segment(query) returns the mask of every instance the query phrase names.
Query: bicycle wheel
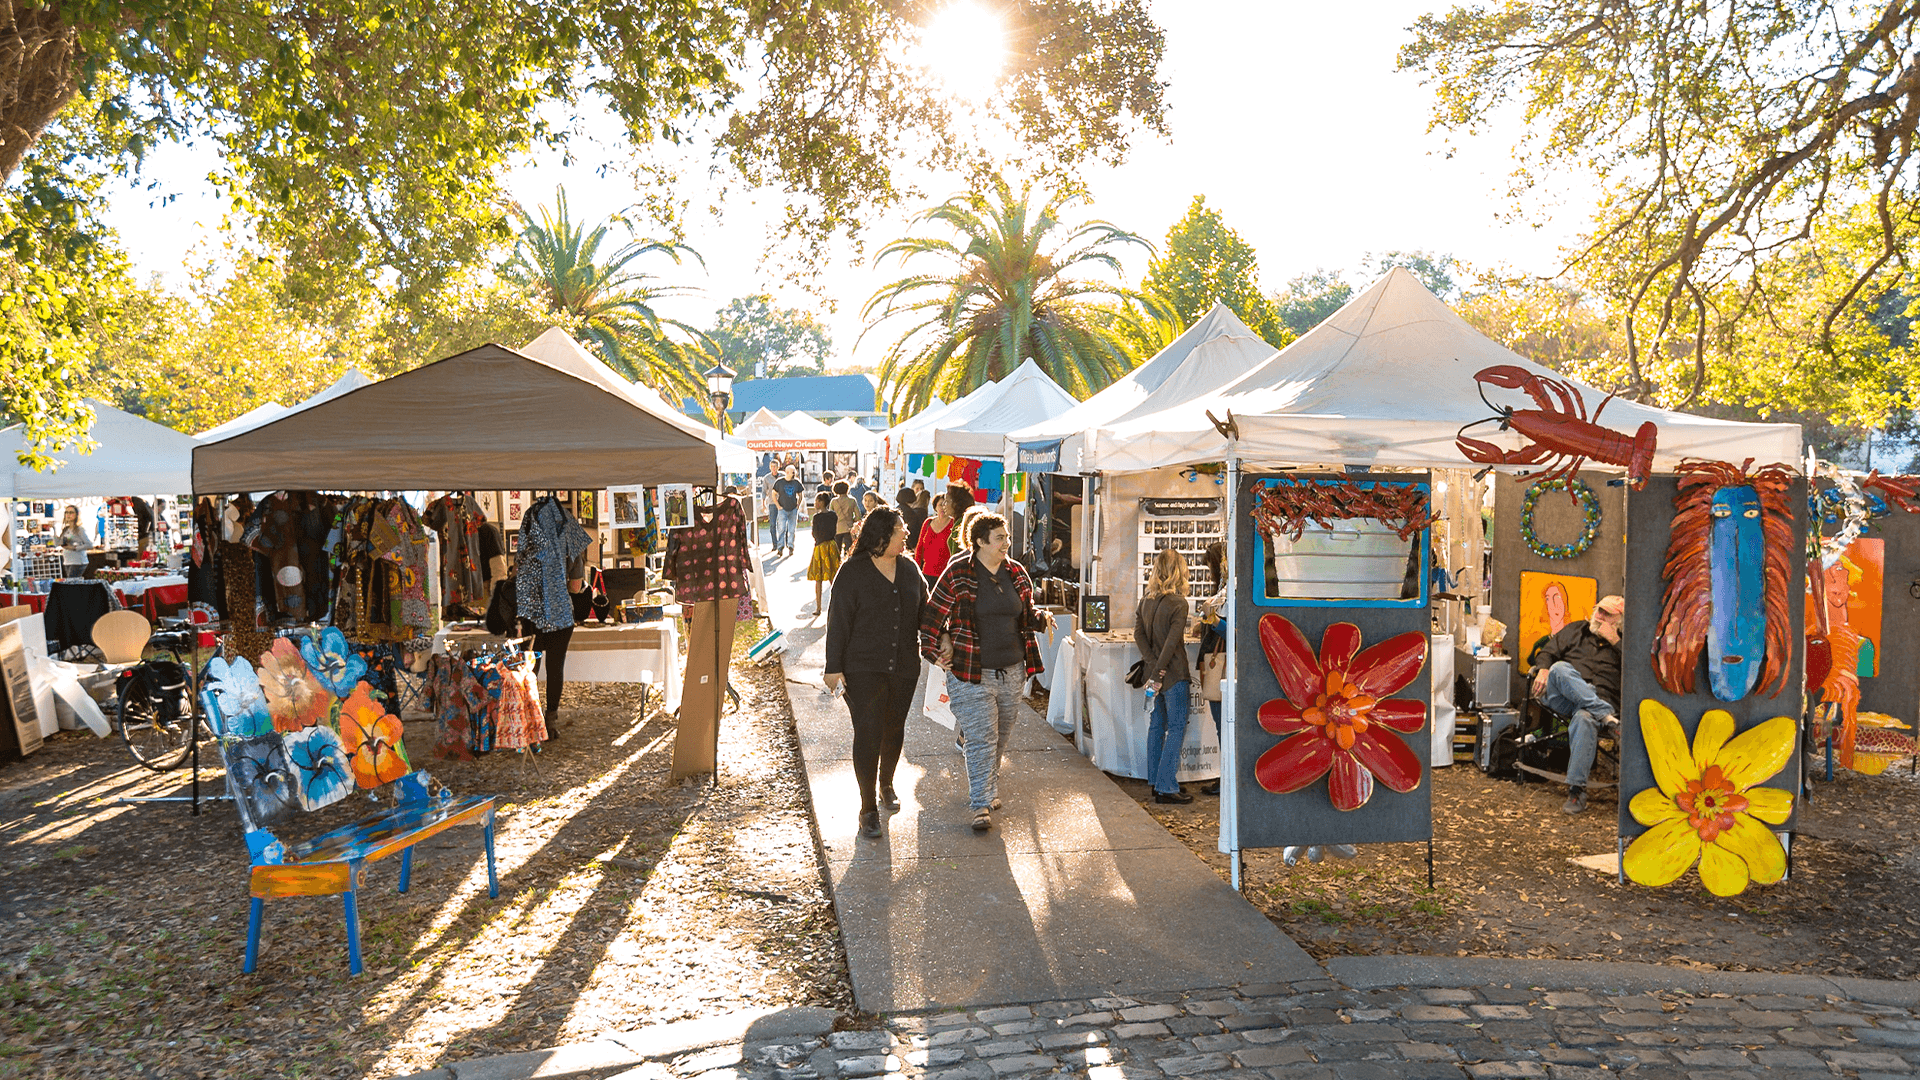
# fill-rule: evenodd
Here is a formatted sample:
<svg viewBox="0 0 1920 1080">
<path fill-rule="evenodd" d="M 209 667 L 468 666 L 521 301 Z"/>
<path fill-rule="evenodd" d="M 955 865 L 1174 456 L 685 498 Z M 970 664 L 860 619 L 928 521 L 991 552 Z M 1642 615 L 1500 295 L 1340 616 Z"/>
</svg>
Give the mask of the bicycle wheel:
<svg viewBox="0 0 1920 1080">
<path fill-rule="evenodd" d="M 152 698 L 137 678 L 124 683 L 117 688 L 120 733 L 131 755 L 142 765 L 155 771 L 167 771 L 178 767 L 186 760 L 192 744 L 193 717 L 175 717 L 170 720 L 161 716 Z"/>
</svg>

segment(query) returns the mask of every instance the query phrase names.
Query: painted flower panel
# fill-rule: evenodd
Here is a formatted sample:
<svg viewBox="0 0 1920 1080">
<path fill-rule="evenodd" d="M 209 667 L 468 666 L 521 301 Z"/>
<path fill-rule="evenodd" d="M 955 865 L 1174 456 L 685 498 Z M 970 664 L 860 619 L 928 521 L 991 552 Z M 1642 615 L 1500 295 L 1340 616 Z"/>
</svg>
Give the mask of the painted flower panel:
<svg viewBox="0 0 1920 1080">
<path fill-rule="evenodd" d="M 297 647 L 287 639 L 275 640 L 270 652 L 261 658 L 261 665 L 258 673 L 275 729 L 284 733 L 296 732 L 326 720 L 332 712 L 335 700 L 308 668 Z"/>
<path fill-rule="evenodd" d="M 1629 809 L 1636 820 L 1652 827 L 1629 844 L 1621 863 L 1628 879 L 1654 887 L 1669 885 L 1697 863 L 1702 883 L 1717 896 L 1739 895 L 1752 883 L 1769 884 L 1782 880 L 1786 869 L 1785 850 L 1768 825 L 1784 824 L 1793 812 L 1793 796 L 1786 790 L 1757 786 L 1774 776 L 1789 762 L 1799 734 L 1793 717 L 1774 717 L 1736 736 L 1733 716 L 1724 710 L 1708 710 L 1700 720 L 1690 749 L 1676 714 L 1656 700 L 1643 700 L 1640 706 L 1641 729 L 1657 787 L 1643 789 L 1630 800 Z"/>
<path fill-rule="evenodd" d="M 349 757 L 353 778 L 362 788 L 373 788 L 398 779 L 412 770 L 402 742 L 403 726 L 399 717 L 387 711 L 385 701 L 377 698 L 369 685 L 362 681 L 342 705 L 338 720 L 342 743 Z"/>
<path fill-rule="evenodd" d="M 1284 738 L 1256 760 L 1255 777 L 1262 787 L 1279 795 L 1299 791 L 1328 776 L 1331 803 L 1343 812 L 1359 809 L 1370 800 L 1376 781 L 1402 794 L 1417 789 L 1424 773 L 1420 757 L 1398 733 L 1414 734 L 1426 723 L 1427 702 L 1387 697 L 1411 685 L 1424 667 L 1429 638 L 1418 631 L 1397 635 L 1363 649 L 1361 630 L 1349 622 L 1329 625 L 1316 651 L 1296 625 L 1281 615 L 1268 613 L 1259 620 L 1259 639 L 1285 696 L 1262 704 L 1257 717 L 1262 729 Z"/>
<path fill-rule="evenodd" d="M 337 733 L 329 726 L 314 726 L 283 735 L 283 744 L 297 780 L 295 794 L 303 810 L 316 810 L 345 798 L 354 788 L 349 759 Z"/>
<path fill-rule="evenodd" d="M 339 628 L 327 627 L 317 638 L 309 637 L 301 640 L 299 651 L 309 670 L 324 688 L 336 697 L 345 698 L 351 695 L 356 684 L 367 676 L 366 660 L 354 651 Z"/>
<path fill-rule="evenodd" d="M 245 658 L 235 658 L 230 661 L 222 657 L 216 657 L 207 664 L 204 690 L 214 701 L 222 721 L 221 737 L 249 738 L 274 732 L 274 728 L 262 686 L 252 665 Z"/>
<path fill-rule="evenodd" d="M 266 734 L 249 738 L 224 740 L 221 747 L 224 767 L 244 820 L 249 828 L 265 828 L 291 816 L 297 808 L 296 788 L 297 780 L 285 752 L 281 736 L 269 730 Z"/>
</svg>

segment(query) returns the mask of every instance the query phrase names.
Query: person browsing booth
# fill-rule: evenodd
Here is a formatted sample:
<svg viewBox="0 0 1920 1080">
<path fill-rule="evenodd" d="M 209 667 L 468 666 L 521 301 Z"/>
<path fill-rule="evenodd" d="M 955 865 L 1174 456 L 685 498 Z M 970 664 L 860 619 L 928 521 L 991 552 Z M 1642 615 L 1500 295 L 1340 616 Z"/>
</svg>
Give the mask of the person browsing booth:
<svg viewBox="0 0 1920 1080">
<path fill-rule="evenodd" d="M 1569 717 L 1568 797 L 1561 810 L 1569 815 L 1583 812 L 1587 807 L 1586 784 L 1596 756 L 1599 732 L 1617 733 L 1620 696 L 1621 649 L 1620 642 L 1625 599 L 1617 594 L 1600 598 L 1587 620 L 1571 622 L 1541 643 L 1532 656 L 1531 697 L 1552 711 Z"/>
</svg>

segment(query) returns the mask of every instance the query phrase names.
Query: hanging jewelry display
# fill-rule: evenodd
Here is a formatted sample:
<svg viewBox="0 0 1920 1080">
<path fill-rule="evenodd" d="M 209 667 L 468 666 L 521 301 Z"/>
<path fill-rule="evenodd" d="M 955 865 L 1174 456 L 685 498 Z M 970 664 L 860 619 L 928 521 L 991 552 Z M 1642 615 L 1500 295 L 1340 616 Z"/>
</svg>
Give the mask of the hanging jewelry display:
<svg viewBox="0 0 1920 1080">
<path fill-rule="evenodd" d="M 1526 545 L 1534 554 L 1547 559 L 1571 559 L 1586 553 L 1597 539 L 1602 513 L 1598 496 L 1589 485 L 1577 478 L 1547 480 L 1530 485 L 1523 498 L 1520 520 L 1521 535 Z M 1539 539 L 1535 531 L 1534 518 L 1537 505 L 1543 494 L 1562 490 L 1570 491 L 1583 516 L 1582 531 L 1577 538 L 1566 544 L 1548 544 Z"/>
<path fill-rule="evenodd" d="M 1739 466 L 1724 462 L 1687 461 L 1680 465 L 1676 509 L 1663 572 L 1667 585 L 1652 650 L 1656 678 L 1670 693 L 1691 695 L 1704 651 L 1713 695 L 1721 701 L 1735 701 L 1771 684 L 1770 696 L 1777 696 L 1785 686 L 1792 656 L 1790 604 L 1797 601 L 1788 588 L 1793 522 L 1786 495 L 1794 473 L 1781 463 L 1753 470 L 1751 457 Z"/>
</svg>

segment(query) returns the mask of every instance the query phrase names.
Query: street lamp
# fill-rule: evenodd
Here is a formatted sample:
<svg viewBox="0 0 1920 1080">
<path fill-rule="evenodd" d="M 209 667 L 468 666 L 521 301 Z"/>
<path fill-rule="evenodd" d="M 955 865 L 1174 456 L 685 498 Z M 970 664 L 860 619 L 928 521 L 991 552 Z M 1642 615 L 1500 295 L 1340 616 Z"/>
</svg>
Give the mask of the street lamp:
<svg viewBox="0 0 1920 1080">
<path fill-rule="evenodd" d="M 710 398 L 718 418 L 718 425 L 723 432 L 731 429 L 727 414 L 732 402 L 732 388 L 736 373 L 723 364 L 717 363 L 704 373 L 710 393 Z"/>
</svg>

